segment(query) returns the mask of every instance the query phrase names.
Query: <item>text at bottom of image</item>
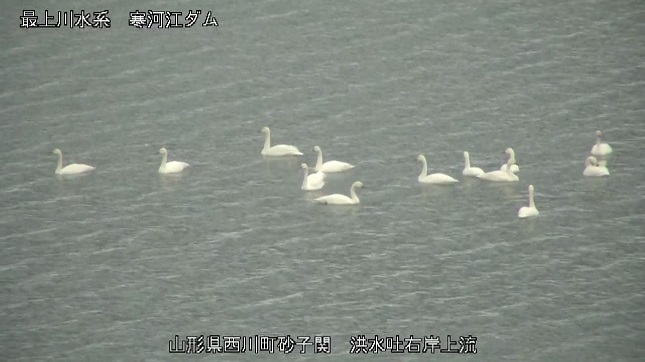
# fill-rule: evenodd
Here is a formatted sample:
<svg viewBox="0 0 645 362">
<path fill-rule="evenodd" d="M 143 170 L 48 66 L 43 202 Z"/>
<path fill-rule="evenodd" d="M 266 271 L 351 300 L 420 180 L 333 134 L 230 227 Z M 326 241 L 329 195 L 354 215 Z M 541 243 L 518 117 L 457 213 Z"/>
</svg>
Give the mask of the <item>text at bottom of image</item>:
<svg viewBox="0 0 645 362">
<path fill-rule="evenodd" d="M 71 10 L 67 11 L 56 11 L 44 10 L 44 13 L 39 13 L 35 10 L 23 10 L 20 19 L 20 28 L 30 29 L 45 28 L 58 28 L 65 27 L 82 29 L 87 28 L 96 28 L 103 29 L 112 27 L 112 20 L 109 15 L 109 10 L 93 11 L 95 12 L 82 10 L 78 11 Z M 165 29 L 174 28 L 189 28 L 196 24 L 203 10 L 189 10 L 187 15 L 184 18 L 181 11 L 156 11 L 151 10 L 143 11 L 136 10 L 129 13 L 129 18 L 127 25 L 138 29 L 151 28 Z M 201 27 L 219 27 L 219 23 L 211 11 L 206 11 Z M 121 23 L 126 24 L 125 20 Z"/>
<path fill-rule="evenodd" d="M 294 338 L 289 335 L 283 336 L 268 336 L 256 335 L 252 336 L 198 335 L 188 336 L 180 340 L 179 335 L 175 335 L 173 339 L 169 340 L 169 353 L 197 354 L 206 353 L 228 353 L 232 354 L 249 353 L 266 353 L 270 354 L 281 353 L 285 354 L 300 353 L 331 354 L 332 348 L 332 341 L 330 336 L 298 336 Z M 407 337 L 374 335 L 374 337 L 363 335 L 350 336 L 348 348 L 349 354 L 406 353 L 416 353 L 477 354 L 476 343 L 478 338 L 472 335 L 460 336 L 455 340 L 450 334 L 445 339 L 434 335 L 419 337 L 411 335 Z"/>
</svg>

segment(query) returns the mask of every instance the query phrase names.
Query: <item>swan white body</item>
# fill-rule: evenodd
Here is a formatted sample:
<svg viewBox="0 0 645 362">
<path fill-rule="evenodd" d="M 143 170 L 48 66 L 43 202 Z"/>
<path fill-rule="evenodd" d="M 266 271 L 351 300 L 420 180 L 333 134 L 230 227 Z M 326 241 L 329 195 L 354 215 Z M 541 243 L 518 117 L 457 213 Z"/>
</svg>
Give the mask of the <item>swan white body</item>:
<svg viewBox="0 0 645 362">
<path fill-rule="evenodd" d="M 261 155 L 268 156 L 299 156 L 304 154 L 295 147 L 296 146 L 290 145 L 281 144 L 271 147 L 270 136 L 270 129 L 267 127 L 265 127 L 260 131 L 265 134 L 265 141 L 263 150 L 261 151 Z"/>
<path fill-rule="evenodd" d="M 513 149 L 511 148 L 507 148 L 505 151 L 505 153 L 509 156 L 509 160 L 511 157 L 514 161 L 515 159 L 515 153 Z M 518 173 L 519 171 L 519 166 L 516 164 L 512 164 L 511 169 L 512 172 L 514 173 Z M 507 164 L 505 162 L 500 168 L 501 171 L 506 171 Z"/>
<path fill-rule="evenodd" d="M 176 161 L 167 162 L 167 151 L 165 148 L 161 148 L 159 151 L 160 154 L 162 154 L 162 160 L 158 172 L 162 174 L 177 173 L 182 171 L 190 165 L 186 162 Z"/>
<path fill-rule="evenodd" d="M 609 176 L 609 172 L 607 168 L 608 167 L 600 166 L 599 167 L 597 159 L 593 156 L 588 156 L 585 162 L 586 169 L 582 172 L 584 176 L 595 177 Z"/>
<path fill-rule="evenodd" d="M 323 164 L 323 159 L 322 152 L 319 146 L 315 146 L 313 151 L 317 152 L 317 163 L 316 161 L 315 171 L 319 172 L 330 173 L 336 173 L 345 171 L 354 168 L 355 166 L 351 164 L 344 162 L 334 160 L 325 162 Z"/>
<path fill-rule="evenodd" d="M 312 201 L 322 204 L 337 205 L 353 205 L 361 203 L 356 194 L 355 189 L 364 187 L 360 181 L 355 181 L 352 185 L 350 189 L 350 197 L 340 194 L 334 194 L 321 197 L 317 198 Z"/>
<path fill-rule="evenodd" d="M 520 208 L 518 212 L 518 217 L 521 218 L 525 218 L 529 217 L 538 216 L 539 215 L 539 211 L 537 209 L 535 205 L 534 198 L 534 189 L 533 185 L 529 185 L 528 189 L 529 191 L 529 207 L 525 206 Z"/>
<path fill-rule="evenodd" d="M 52 152 L 58 155 L 58 160 L 57 167 L 55 171 L 55 175 L 69 175 L 86 173 L 95 169 L 95 167 L 89 165 L 83 164 L 75 164 L 77 163 L 70 164 L 64 167 L 62 167 L 63 162 L 63 158 L 62 153 L 60 149 L 56 149 Z"/>
<path fill-rule="evenodd" d="M 507 166 L 504 171 L 500 170 L 493 171 L 482 174 L 478 178 L 486 181 L 499 182 L 516 182 L 520 179 L 512 171 L 512 166 L 515 162 L 514 158 L 509 158 L 506 165 Z"/>
<path fill-rule="evenodd" d="M 448 175 L 441 173 L 435 173 L 427 176 L 427 163 L 426 159 L 424 155 L 418 155 L 417 160 L 422 162 L 422 170 L 418 178 L 419 183 L 424 183 L 442 185 L 457 183 L 460 181 Z"/>
<path fill-rule="evenodd" d="M 469 154 L 466 150 L 463 154 L 464 155 L 465 165 L 463 170 L 462 173 L 464 176 L 478 176 L 482 174 L 484 174 L 484 172 L 481 168 L 477 167 L 471 167 L 470 162 Z"/>
<path fill-rule="evenodd" d="M 602 143 L 602 132 L 599 130 L 596 131 L 596 136 L 597 140 L 595 145 L 593 146 L 591 150 L 591 154 L 595 156 L 604 156 L 612 153 L 613 150 L 612 150 L 611 146 L 606 143 Z"/>
<path fill-rule="evenodd" d="M 320 190 L 325 184 L 325 174 L 321 172 L 317 172 L 310 175 L 308 173 L 308 167 L 305 163 L 301 163 L 301 167 L 304 171 L 304 178 L 303 183 L 301 189 L 307 191 Z"/>
</svg>

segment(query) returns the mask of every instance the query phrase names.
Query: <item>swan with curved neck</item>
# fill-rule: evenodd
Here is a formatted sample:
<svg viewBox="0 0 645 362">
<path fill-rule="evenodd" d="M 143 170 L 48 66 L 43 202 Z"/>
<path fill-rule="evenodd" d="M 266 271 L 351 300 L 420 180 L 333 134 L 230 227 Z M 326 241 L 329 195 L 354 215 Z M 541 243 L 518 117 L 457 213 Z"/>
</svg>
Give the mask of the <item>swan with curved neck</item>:
<svg viewBox="0 0 645 362">
<path fill-rule="evenodd" d="M 318 172 L 331 173 L 336 173 L 345 171 L 354 168 L 355 166 L 351 164 L 334 160 L 325 162 L 323 164 L 323 157 L 322 152 L 320 147 L 316 145 L 313 150 L 317 153 L 317 160 L 316 165 L 314 170 Z"/>
<path fill-rule="evenodd" d="M 583 176 L 596 177 L 609 176 L 609 172 L 607 168 L 608 167 L 600 166 L 599 167 L 597 159 L 593 156 L 588 156 L 585 162 L 585 169 L 583 172 Z"/>
<path fill-rule="evenodd" d="M 506 167 L 504 171 L 500 170 L 492 171 L 483 174 L 477 177 L 482 180 L 494 182 L 515 182 L 519 181 L 518 176 L 514 174 L 511 170 L 512 170 L 512 165 L 516 162 L 514 158 L 509 158 L 506 164 Z"/>
<path fill-rule="evenodd" d="M 418 182 L 423 183 L 441 185 L 445 185 L 449 184 L 458 183 L 459 181 L 452 177 L 448 175 L 441 173 L 434 173 L 427 176 L 427 162 L 425 156 L 421 154 L 422 155 L 416 156 L 418 161 L 422 162 L 422 170 L 418 178 Z"/>
<path fill-rule="evenodd" d="M 173 161 L 167 162 L 167 151 L 165 148 L 161 148 L 158 152 L 162 155 L 162 160 L 158 172 L 162 174 L 177 173 L 182 171 L 190 165 L 185 162 L 177 161 Z"/>
<path fill-rule="evenodd" d="M 596 144 L 592 147 L 591 152 L 592 155 L 597 156 L 602 156 L 610 154 L 613 151 L 609 144 L 605 143 L 602 143 L 602 133 L 599 129 L 596 132 Z"/>
<path fill-rule="evenodd" d="M 539 211 L 537 209 L 535 205 L 534 198 L 534 187 L 533 185 L 529 185 L 528 189 L 529 193 L 529 207 L 525 206 L 519 209 L 518 213 L 518 217 L 521 218 L 525 218 L 539 215 Z"/>
<path fill-rule="evenodd" d="M 484 174 L 484 172 L 481 168 L 477 167 L 471 167 L 469 153 L 465 150 L 463 154 L 464 155 L 465 165 L 463 170 L 462 173 L 464 176 L 478 176 L 482 174 Z"/>
<path fill-rule="evenodd" d="M 310 175 L 308 173 L 308 167 L 305 163 L 301 163 L 301 167 L 304 171 L 304 179 L 302 184 L 301 189 L 307 191 L 320 190 L 325 184 L 325 174 L 321 172 L 317 172 Z"/>
<path fill-rule="evenodd" d="M 85 173 L 91 171 L 95 169 L 95 167 L 89 165 L 83 164 L 79 164 L 75 163 L 62 167 L 63 163 L 63 158 L 61 150 L 57 148 L 51 152 L 59 156 L 58 157 L 57 167 L 54 174 L 59 175 L 69 175 Z"/>
<path fill-rule="evenodd" d="M 281 144 L 271 147 L 270 134 L 270 129 L 267 127 L 263 127 L 261 131 L 265 136 L 265 141 L 263 150 L 261 151 L 261 155 L 268 156 L 300 156 L 304 154 L 295 147 L 296 146 L 290 145 Z"/>
<path fill-rule="evenodd" d="M 350 189 L 350 197 L 340 194 L 334 194 L 321 197 L 317 198 L 312 201 L 322 204 L 337 205 L 355 205 L 360 203 L 360 201 L 356 194 L 355 189 L 358 188 L 363 188 L 363 184 L 359 181 L 355 181 L 352 185 Z"/>
<path fill-rule="evenodd" d="M 513 149 L 509 147 L 504 152 L 509 158 L 515 160 L 515 153 Z M 514 163 L 511 167 L 511 171 L 514 173 L 518 173 L 519 171 L 519 167 L 518 165 Z M 500 168 L 501 171 L 505 171 L 507 166 L 505 162 Z"/>
</svg>

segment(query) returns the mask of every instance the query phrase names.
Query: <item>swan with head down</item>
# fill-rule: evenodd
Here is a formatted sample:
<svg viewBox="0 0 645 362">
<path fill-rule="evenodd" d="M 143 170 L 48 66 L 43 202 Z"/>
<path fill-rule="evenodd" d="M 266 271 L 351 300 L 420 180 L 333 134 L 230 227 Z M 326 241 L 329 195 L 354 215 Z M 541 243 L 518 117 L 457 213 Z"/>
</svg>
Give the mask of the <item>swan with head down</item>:
<svg viewBox="0 0 645 362">
<path fill-rule="evenodd" d="M 606 143 L 602 143 L 602 133 L 599 129 L 596 132 L 596 144 L 592 147 L 591 152 L 592 156 L 604 156 L 612 153 L 612 149 L 610 145 Z"/>
<path fill-rule="evenodd" d="M 428 175 L 427 172 L 428 167 L 427 166 L 427 161 L 424 155 L 417 155 L 417 160 L 422 162 L 422 170 L 418 178 L 418 182 L 423 183 L 441 185 L 445 185 L 449 184 L 458 183 L 458 180 L 448 175 L 441 173 L 435 173 Z"/>
<path fill-rule="evenodd" d="M 609 176 L 610 174 L 606 166 L 599 166 L 597 159 L 593 156 L 588 156 L 585 162 L 585 169 L 583 172 L 583 176 L 596 177 Z"/>
<path fill-rule="evenodd" d="M 463 156 L 464 154 L 465 165 L 463 170 L 462 173 L 464 176 L 478 176 L 482 174 L 484 174 L 484 172 L 481 168 L 477 167 L 471 167 L 469 155 L 468 151 L 464 151 Z"/>
<path fill-rule="evenodd" d="M 529 185 L 528 189 L 529 193 L 529 207 L 525 206 L 519 209 L 518 213 L 518 217 L 521 218 L 525 218 L 529 217 L 538 216 L 539 215 L 539 211 L 537 209 L 535 205 L 534 198 L 534 187 L 533 185 Z"/>
<path fill-rule="evenodd" d="M 158 153 L 162 155 L 162 160 L 158 171 L 160 174 L 164 174 L 177 173 L 182 171 L 190 165 L 185 162 L 177 161 L 173 161 L 167 162 L 167 157 L 168 151 L 164 148 L 160 148 Z"/>
<path fill-rule="evenodd" d="M 271 147 L 270 134 L 270 129 L 267 127 L 263 127 L 261 131 L 265 136 L 265 141 L 264 146 L 261 152 L 261 155 L 268 156 L 300 156 L 304 154 L 295 147 L 296 146 L 290 145 L 281 144 Z"/>
<path fill-rule="evenodd" d="M 79 164 L 75 163 L 62 167 L 63 163 L 62 151 L 57 148 L 51 152 L 55 153 L 54 154 L 58 155 L 58 160 L 57 167 L 55 171 L 55 175 L 72 175 L 85 173 L 91 171 L 95 169 L 95 167 L 89 165 L 83 164 Z"/>
<path fill-rule="evenodd" d="M 355 181 L 351 186 L 350 191 L 350 197 L 340 194 L 334 194 L 320 197 L 313 200 L 314 202 L 322 204 L 335 205 L 355 205 L 360 203 L 360 201 L 356 194 L 355 189 L 358 188 L 363 188 L 363 184 L 359 181 Z"/>
<path fill-rule="evenodd" d="M 317 172 L 332 173 L 336 173 L 345 171 L 354 168 L 355 166 L 351 164 L 344 162 L 334 160 L 325 162 L 323 164 L 323 159 L 322 152 L 320 147 L 316 145 L 313 150 L 317 153 L 317 160 L 316 165 L 314 170 Z"/>
<path fill-rule="evenodd" d="M 309 191 L 320 190 L 325 184 L 325 173 L 319 172 L 314 173 L 310 175 L 308 173 L 308 167 L 305 163 L 301 163 L 301 167 L 304 171 L 304 179 L 301 188 L 302 190 Z"/>
<path fill-rule="evenodd" d="M 509 158 L 515 160 L 515 153 L 513 149 L 509 147 L 504 152 Z M 514 173 L 518 173 L 519 171 L 519 167 L 518 165 L 514 163 L 511 167 L 511 171 Z M 505 171 L 507 166 L 507 165 L 505 162 L 500 168 L 501 171 Z"/>
<path fill-rule="evenodd" d="M 477 177 L 482 180 L 496 182 L 515 182 L 519 181 L 518 176 L 514 174 L 511 170 L 512 170 L 512 165 L 516 162 L 514 158 L 509 158 L 506 164 L 506 167 L 504 171 L 500 170 L 492 171 L 483 174 Z"/>
</svg>

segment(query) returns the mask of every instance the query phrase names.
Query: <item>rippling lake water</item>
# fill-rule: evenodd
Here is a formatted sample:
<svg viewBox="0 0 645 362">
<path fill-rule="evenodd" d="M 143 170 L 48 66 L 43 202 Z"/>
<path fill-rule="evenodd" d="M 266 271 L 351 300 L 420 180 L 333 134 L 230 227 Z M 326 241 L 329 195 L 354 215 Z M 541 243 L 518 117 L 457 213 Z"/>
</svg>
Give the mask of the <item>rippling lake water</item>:
<svg viewBox="0 0 645 362">
<path fill-rule="evenodd" d="M 0 164 L 0 354 L 5 361 L 173 360 L 186 359 L 169 353 L 169 342 L 175 335 L 270 336 L 330 336 L 331 355 L 295 352 L 286 356 L 249 353 L 209 357 L 220 360 L 386 360 L 455 359 L 493 361 L 637 361 L 645 354 L 645 266 L 643 145 L 645 141 L 645 4 L 641 1 L 411 1 L 266 1 L 176 2 L 156 0 L 135 4 L 120 0 L 89 6 L 79 1 L 6 3 L 0 16 Z M 477 355 L 415 354 L 350 354 L 350 336 L 439 336 L 445 349 L 447 336 L 476 336 Z M 43 21 L 45 11 L 110 11 L 111 29 L 20 29 L 20 16 L 25 9 L 34 9 Z M 505 186 L 462 177 L 463 151 L 469 150 L 472 164 L 488 171 L 500 168 L 505 147 L 515 148 L 520 182 Z M 129 11 L 202 11 L 196 26 L 182 29 L 137 29 L 128 25 Z M 322 191 L 303 192 L 301 163 L 315 164 L 314 145 L 320 145 L 326 158 L 354 163 L 353 171 L 330 175 Z M 611 176 L 600 179 L 583 178 L 584 161 L 595 141 L 598 128 L 615 151 L 607 160 Z M 305 156 L 266 160 L 260 156 L 263 126 L 271 127 L 273 143 L 296 144 Z M 361 205 L 344 207 L 314 205 L 312 198 L 332 193 L 348 193 L 350 184 L 359 179 L 366 187 L 358 192 Z M 426 154 L 431 172 L 444 172 L 461 180 L 454 186 L 418 185 L 419 153 Z M 54 148 L 61 148 L 66 163 L 77 162 L 97 166 L 90 175 L 58 180 Z M 167 147 L 170 159 L 192 163 L 187 171 L 175 176 L 159 176 L 159 147 Z M 527 204 L 528 184 L 534 184 L 539 217 L 520 221 L 516 210 Z M 220 27 L 201 27 L 208 10 L 217 18 Z"/>
</svg>

